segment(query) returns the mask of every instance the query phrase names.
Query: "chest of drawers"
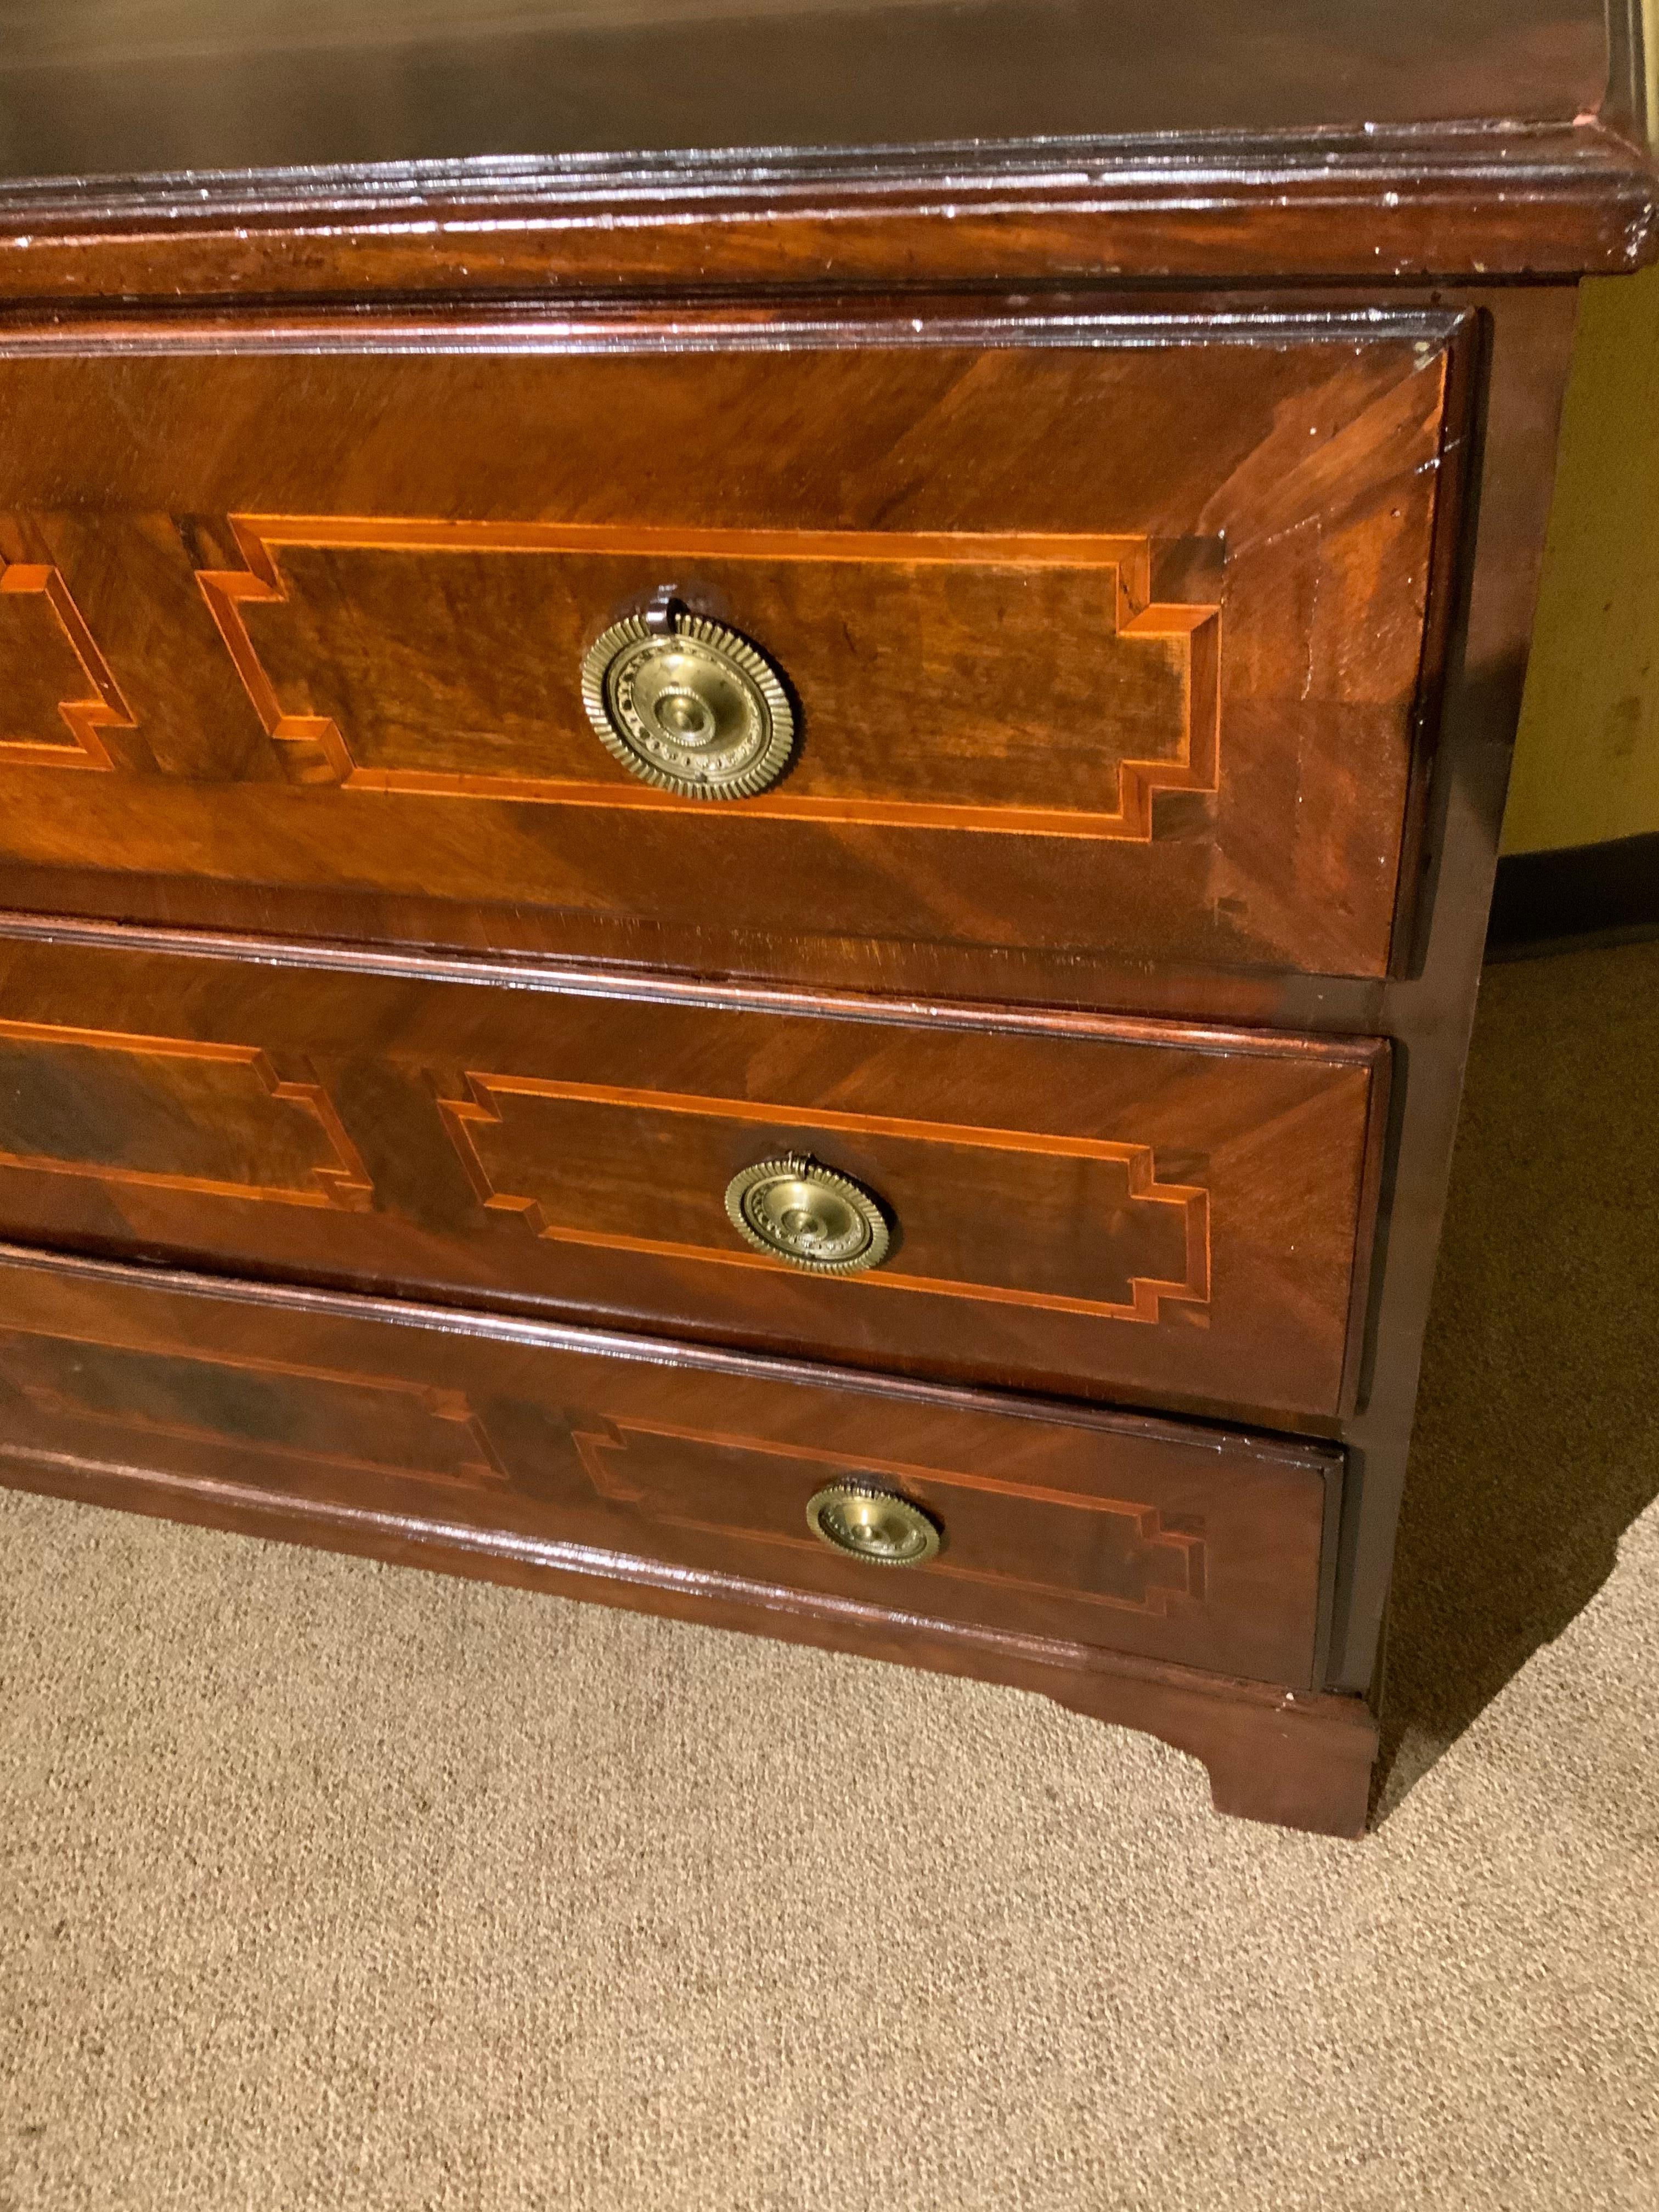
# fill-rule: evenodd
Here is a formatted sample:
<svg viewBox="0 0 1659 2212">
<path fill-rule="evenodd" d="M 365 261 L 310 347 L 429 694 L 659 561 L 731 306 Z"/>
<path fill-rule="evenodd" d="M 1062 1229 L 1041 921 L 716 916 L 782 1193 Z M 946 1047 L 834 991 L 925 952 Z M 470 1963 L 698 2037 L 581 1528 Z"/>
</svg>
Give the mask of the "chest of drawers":
<svg viewBox="0 0 1659 2212">
<path fill-rule="evenodd" d="M 32 27 L 0 72 L 12 182 L 0 185 L 0 1472 L 19 1485 L 505 1579 L 1032 1687 L 1200 1755 L 1224 1808 L 1342 1833 L 1364 1824 L 1392 1541 L 1580 276 L 1635 267 L 1654 236 L 1638 24 L 1587 0 L 1480 9 L 1197 9 L 1178 41 L 1153 11 L 878 9 L 860 17 L 531 8 L 483 28 L 464 10 L 142 11 L 89 0 Z"/>
</svg>

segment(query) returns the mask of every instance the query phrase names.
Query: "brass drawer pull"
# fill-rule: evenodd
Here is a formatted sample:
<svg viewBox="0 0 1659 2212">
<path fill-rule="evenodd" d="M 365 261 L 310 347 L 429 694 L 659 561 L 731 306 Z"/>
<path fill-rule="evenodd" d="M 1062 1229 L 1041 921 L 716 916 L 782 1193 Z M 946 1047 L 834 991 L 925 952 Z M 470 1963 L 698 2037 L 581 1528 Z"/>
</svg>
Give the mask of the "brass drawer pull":
<svg viewBox="0 0 1659 2212">
<path fill-rule="evenodd" d="M 653 617 L 632 616 L 605 630 L 586 652 L 580 672 L 583 703 L 596 734 L 623 767 L 643 781 L 682 795 L 709 800 L 751 797 L 778 781 L 788 766 L 794 743 L 794 717 L 781 678 L 767 657 L 738 632 L 672 605 Z"/>
<path fill-rule="evenodd" d="M 915 1565 L 934 1557 L 941 1548 L 941 1528 L 923 1509 L 900 1495 L 883 1490 L 878 1485 L 854 1478 L 824 1486 L 811 1498 L 806 1508 L 807 1524 L 819 1539 L 832 1547 L 871 1562 L 892 1566 Z"/>
<path fill-rule="evenodd" d="M 885 1257 L 891 1240 L 888 1220 L 874 1195 L 854 1180 L 804 1157 L 793 1155 L 763 1160 L 738 1173 L 727 1188 L 725 1203 L 731 1222 L 750 1244 L 775 1257 L 815 1273 L 848 1273 L 875 1267 Z"/>
</svg>

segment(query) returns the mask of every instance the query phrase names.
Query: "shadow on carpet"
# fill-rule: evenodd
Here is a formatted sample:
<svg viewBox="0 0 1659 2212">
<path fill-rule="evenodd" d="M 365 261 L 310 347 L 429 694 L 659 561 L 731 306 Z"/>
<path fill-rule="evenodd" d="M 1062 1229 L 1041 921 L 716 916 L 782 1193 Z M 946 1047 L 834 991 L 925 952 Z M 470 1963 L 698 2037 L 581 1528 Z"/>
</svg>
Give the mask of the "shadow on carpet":
<svg viewBox="0 0 1659 2212">
<path fill-rule="evenodd" d="M 1607 1578 L 1624 1529 L 1659 1492 L 1659 944 L 1650 943 L 1489 966 L 1475 1030 L 1399 1541 L 1389 1626 L 1376 1819 L 1383 1820 L 1536 1650 L 1559 1635 Z"/>
</svg>

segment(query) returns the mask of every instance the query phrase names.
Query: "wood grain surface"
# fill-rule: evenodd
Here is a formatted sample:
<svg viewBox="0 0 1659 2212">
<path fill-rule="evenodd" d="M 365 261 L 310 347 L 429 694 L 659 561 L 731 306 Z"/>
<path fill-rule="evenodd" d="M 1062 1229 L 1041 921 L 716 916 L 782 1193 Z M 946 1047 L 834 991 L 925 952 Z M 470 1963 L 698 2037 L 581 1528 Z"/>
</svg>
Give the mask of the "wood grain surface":
<svg viewBox="0 0 1659 2212">
<path fill-rule="evenodd" d="M 518 161 L 459 161 L 236 174 L 143 179 L 0 186 L 0 302 L 149 305 L 471 299 L 475 302 L 763 288 L 1042 286 L 1189 282 L 1270 292 L 1287 280 L 1364 284 L 1370 295 L 1438 281 L 1491 288 L 1518 276 L 1556 282 L 1643 266 L 1659 243 L 1659 216 L 1650 161 L 1623 128 L 1585 118 L 1571 124 L 1476 125 L 941 148 L 875 154 Z"/>
<path fill-rule="evenodd" d="M 371 934 L 392 899 L 423 901 L 444 940 L 546 948 L 564 927 L 623 953 L 642 927 L 673 965 L 702 966 L 712 928 L 760 968 L 778 934 L 1377 977 L 1389 967 L 1411 781 L 1437 678 L 1425 654 L 1456 317 L 1003 320 L 921 325 L 817 317 L 743 325 L 684 315 L 580 331 L 536 321 L 501 330 L 134 326 L 114 350 L 63 331 L 4 341 L 0 676 L 18 671 L 0 753 L 0 854 L 33 872 L 73 871 L 90 911 L 119 916 L 165 879 L 169 919 L 209 927 L 264 917 L 304 932 Z M 760 643 L 795 687 L 803 728 L 795 769 L 774 793 L 720 805 L 675 800 L 629 778 L 586 726 L 578 688 L 581 650 L 617 614 L 664 588 Z"/>
<path fill-rule="evenodd" d="M 613 0 L 600 9 L 532 0 L 507 9 L 285 0 L 14 0 L 0 69 L 0 291 L 21 299 L 444 296 L 694 287 L 1208 280 L 1547 278 L 1634 265 L 1653 247 L 1655 195 L 1642 149 L 1641 40 L 1633 0 L 1194 0 L 1177 12 L 1133 0 L 1102 10 L 1076 0 L 875 0 L 855 9 L 809 0 Z"/>
<path fill-rule="evenodd" d="M 854 146 L 1078 132 L 1197 132 L 1407 123 L 1445 118 L 1568 121 L 1607 105 L 1620 48 L 1616 15 L 1594 0 L 1400 0 L 1386 9 L 1343 0 L 1191 0 L 1176 15 L 1148 0 L 1119 0 L 1107 11 L 1067 1 L 968 0 L 946 14 L 915 0 L 875 0 L 856 10 L 817 0 L 244 0 L 232 11 L 211 0 L 10 0 L 0 77 L 4 172 L 15 175 L 237 168 L 254 164 L 540 154 L 558 149 Z"/>
<path fill-rule="evenodd" d="M 401 1532 L 438 1534 L 474 1553 L 626 1587 L 628 1601 L 648 1610 L 684 1591 L 749 1607 L 869 1621 L 873 1640 L 934 1626 L 1015 1638 L 1038 1660 L 1076 1666 L 1093 1647 L 1304 1688 L 1311 1681 L 1322 1609 L 1322 1560 L 1340 1455 L 1316 1446 L 706 1354 L 668 1359 L 649 1342 L 505 1323 L 466 1327 L 432 1309 L 240 1288 L 11 1253 L 2 1257 L 0 1478 L 143 1503 L 165 1489 L 188 1518 L 274 1507 L 311 1524 L 318 1541 L 355 1526 L 395 1555 Z M 934 1516 L 945 1535 L 938 1559 L 909 1570 L 876 1565 L 829 1548 L 808 1531 L 805 1508 L 822 1485 L 858 1474 L 911 1499 Z"/>
<path fill-rule="evenodd" d="M 689 573 L 699 613 L 755 610 L 811 730 L 782 787 L 740 801 L 744 818 L 1150 841 L 1157 793 L 1216 789 L 1220 609 L 1212 604 L 1152 604 L 1148 539 L 955 533 L 692 531 L 253 516 L 232 525 L 246 567 L 198 576 L 241 679 L 289 781 L 358 790 L 701 814 L 707 804 L 620 779 L 562 696 L 592 638 L 596 610 L 633 606 Z"/>
<path fill-rule="evenodd" d="M 1198 1752 L 1230 1809 L 1354 1833 L 1376 1734 L 1361 1699 L 1374 1664 L 1548 486 L 1575 276 L 1651 256 L 1656 215 L 1625 0 L 1221 6 L 1033 35 L 1026 6 L 726 14 L 711 0 L 640 144 L 637 56 L 661 40 L 652 0 L 581 48 L 533 2 L 482 42 L 448 0 L 221 10 L 27 6 L 0 68 L 0 1231 L 60 1249 L 1 1256 L 4 1480 L 1022 1683 Z M 582 723 L 575 664 L 599 629 L 663 589 L 756 639 L 793 687 L 802 743 L 787 781 L 742 806 L 688 808 L 631 783 Z M 817 1282 L 737 1245 L 718 1198 L 732 1170 L 777 1150 L 808 1150 L 878 1189 L 898 1233 L 871 1276 Z M 944 1524 L 940 1560 L 898 1576 L 821 1551 L 800 1509 L 827 1472 L 874 1471 Z M 1205 1417 L 1185 1424 L 1077 1405 L 1104 1397 Z M 557 84 L 510 64 L 563 40 Z M 1328 1439 L 1297 1445 L 1218 1425 L 1252 1420 Z"/>
<path fill-rule="evenodd" d="M 908 1020 L 875 1002 L 684 996 L 398 980 L 288 958 L 230 959 L 14 942 L 0 946 L 0 1231 L 21 1238 L 663 1328 L 675 1334 L 1004 1385 L 1114 1392 L 1296 1418 L 1334 1416 L 1343 1406 L 1372 1215 L 1387 1060 L 1378 1045 L 1082 1018 L 1004 1027 L 994 1012 L 943 1009 Z M 895 1225 L 884 1264 L 855 1276 L 817 1278 L 750 1249 L 726 1217 L 725 1189 L 742 1168 L 802 1152 L 872 1189 Z"/>
</svg>

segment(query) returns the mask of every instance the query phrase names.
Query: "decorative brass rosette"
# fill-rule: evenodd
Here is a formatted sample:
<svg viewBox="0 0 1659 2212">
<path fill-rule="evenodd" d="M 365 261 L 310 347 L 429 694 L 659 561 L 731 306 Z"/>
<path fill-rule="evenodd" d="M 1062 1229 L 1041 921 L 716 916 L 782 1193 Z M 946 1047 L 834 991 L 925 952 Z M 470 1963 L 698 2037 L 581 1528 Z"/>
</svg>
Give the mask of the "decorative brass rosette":
<svg viewBox="0 0 1659 2212">
<path fill-rule="evenodd" d="M 806 1508 L 806 1522 L 815 1535 L 832 1547 L 874 1564 L 893 1566 L 917 1565 L 934 1557 L 941 1547 L 942 1530 L 931 1516 L 914 1502 L 872 1481 L 855 1476 L 829 1485 L 814 1494 Z"/>
<path fill-rule="evenodd" d="M 740 635 L 707 618 L 676 608 L 664 628 L 635 615 L 609 628 L 593 643 L 584 658 L 581 677 L 583 703 L 596 734 L 623 767 L 648 784 L 685 796 L 710 799 L 738 799 L 755 795 L 778 781 L 789 765 L 796 735 L 793 709 L 780 676 L 762 652 Z"/>
<path fill-rule="evenodd" d="M 733 1224 L 750 1244 L 775 1257 L 815 1273 L 848 1273 L 875 1267 L 885 1257 L 891 1240 L 888 1221 L 876 1197 L 854 1180 L 805 1157 L 793 1155 L 761 1161 L 734 1176 L 726 1192 L 726 1209 Z"/>
</svg>

